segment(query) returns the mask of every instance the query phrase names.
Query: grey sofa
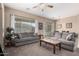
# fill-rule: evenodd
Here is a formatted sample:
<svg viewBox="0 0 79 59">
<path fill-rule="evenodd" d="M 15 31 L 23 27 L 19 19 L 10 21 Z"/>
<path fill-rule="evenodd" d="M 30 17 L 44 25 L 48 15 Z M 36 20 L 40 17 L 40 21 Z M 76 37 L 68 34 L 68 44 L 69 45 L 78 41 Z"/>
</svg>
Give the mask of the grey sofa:
<svg viewBox="0 0 79 59">
<path fill-rule="evenodd" d="M 39 41 L 39 37 L 33 33 L 18 33 L 15 38 L 11 40 L 12 44 L 12 45 L 16 46 L 20 46 L 21 45 L 33 43 Z"/>
<path fill-rule="evenodd" d="M 61 32 L 55 31 L 53 35 L 53 37 L 55 37 L 59 40 L 61 41 L 61 47 L 68 50 L 73 51 L 76 49 L 76 43 L 78 36 L 79 35 L 73 32 L 71 33 L 72 32 L 68 32 L 64 31 L 60 33 Z M 69 36 L 69 37 L 68 38 L 68 36 Z"/>
</svg>

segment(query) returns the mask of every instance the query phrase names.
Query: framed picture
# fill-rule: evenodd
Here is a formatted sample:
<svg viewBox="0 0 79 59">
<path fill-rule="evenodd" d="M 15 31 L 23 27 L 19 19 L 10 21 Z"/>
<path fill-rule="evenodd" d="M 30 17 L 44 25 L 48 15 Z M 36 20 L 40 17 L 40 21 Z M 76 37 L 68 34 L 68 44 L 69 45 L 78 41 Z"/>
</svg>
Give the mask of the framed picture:
<svg viewBox="0 0 79 59">
<path fill-rule="evenodd" d="M 62 28 L 62 24 L 58 24 L 57 27 L 58 29 Z"/>
<path fill-rule="evenodd" d="M 43 30 L 43 23 L 39 23 L 38 28 L 39 26 L 39 30 Z"/>
<path fill-rule="evenodd" d="M 67 23 L 66 26 L 66 28 L 72 28 L 72 23 Z"/>
</svg>

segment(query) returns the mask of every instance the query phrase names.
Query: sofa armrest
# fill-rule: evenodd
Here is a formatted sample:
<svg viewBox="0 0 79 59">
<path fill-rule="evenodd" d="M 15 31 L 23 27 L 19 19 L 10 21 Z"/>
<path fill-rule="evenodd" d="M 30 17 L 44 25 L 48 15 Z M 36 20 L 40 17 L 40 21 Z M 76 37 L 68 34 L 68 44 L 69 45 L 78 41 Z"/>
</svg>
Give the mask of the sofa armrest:
<svg viewBox="0 0 79 59">
<path fill-rule="evenodd" d="M 74 50 L 78 49 L 77 48 L 78 42 L 78 38 L 79 37 L 75 38 L 74 46 Z"/>
</svg>

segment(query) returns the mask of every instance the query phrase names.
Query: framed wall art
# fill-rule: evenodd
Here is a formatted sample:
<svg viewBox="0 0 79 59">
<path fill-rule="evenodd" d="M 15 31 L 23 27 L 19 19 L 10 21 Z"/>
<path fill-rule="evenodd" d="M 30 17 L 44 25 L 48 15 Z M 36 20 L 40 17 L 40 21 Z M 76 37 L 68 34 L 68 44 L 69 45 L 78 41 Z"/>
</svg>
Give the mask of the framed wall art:
<svg viewBox="0 0 79 59">
<path fill-rule="evenodd" d="M 66 23 L 66 28 L 72 28 L 72 23 Z"/>
<path fill-rule="evenodd" d="M 39 30 L 43 30 L 43 23 L 39 23 L 38 26 Z"/>
</svg>

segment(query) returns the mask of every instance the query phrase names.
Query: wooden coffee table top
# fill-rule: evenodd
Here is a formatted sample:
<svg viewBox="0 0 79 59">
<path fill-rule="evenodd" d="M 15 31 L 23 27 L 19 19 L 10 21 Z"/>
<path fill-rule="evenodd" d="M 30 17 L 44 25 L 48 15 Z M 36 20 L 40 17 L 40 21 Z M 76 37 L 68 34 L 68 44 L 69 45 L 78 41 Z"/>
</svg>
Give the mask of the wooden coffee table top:
<svg viewBox="0 0 79 59">
<path fill-rule="evenodd" d="M 40 40 L 40 45 L 41 47 L 41 42 L 47 43 L 45 44 L 47 45 L 48 44 L 53 45 L 53 52 L 55 55 L 56 46 L 59 46 L 59 50 L 61 50 L 61 41 L 57 40 L 58 39 L 51 37 L 53 38 L 49 37 L 51 38 L 45 38 Z"/>
<path fill-rule="evenodd" d="M 59 44 L 61 42 L 58 40 L 49 38 L 45 38 L 40 40 L 43 41 L 53 44 Z"/>
</svg>

